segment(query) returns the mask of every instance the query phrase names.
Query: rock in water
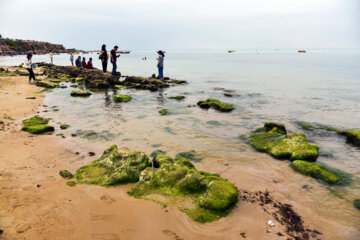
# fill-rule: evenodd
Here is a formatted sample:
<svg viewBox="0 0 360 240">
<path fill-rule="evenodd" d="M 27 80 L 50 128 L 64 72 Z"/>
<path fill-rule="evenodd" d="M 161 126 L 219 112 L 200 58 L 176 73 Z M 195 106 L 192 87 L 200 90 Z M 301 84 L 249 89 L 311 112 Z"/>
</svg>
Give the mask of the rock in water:
<svg viewBox="0 0 360 240">
<path fill-rule="evenodd" d="M 128 95 L 115 95 L 113 98 L 114 101 L 117 102 L 128 102 L 132 100 L 132 97 Z"/>
<path fill-rule="evenodd" d="M 353 203 L 354 207 L 358 209 L 359 211 L 360 209 L 360 199 L 355 199 Z"/>
<path fill-rule="evenodd" d="M 44 118 L 37 116 L 35 116 L 28 119 L 22 121 L 23 126 L 21 130 L 24 131 L 34 134 L 42 134 L 48 132 L 53 132 L 55 127 L 48 125 L 49 119 Z"/>
<path fill-rule="evenodd" d="M 230 212 L 231 208 L 236 202 L 238 198 L 238 192 L 236 187 L 226 180 L 221 178 L 217 175 L 197 170 L 191 162 L 183 158 L 174 158 L 161 154 L 157 154 L 153 161 L 154 168 L 147 168 L 141 173 L 139 182 L 133 188 L 129 190 L 129 194 L 136 197 L 148 197 L 150 195 L 161 195 L 168 198 L 172 201 L 187 202 L 192 202 L 191 206 L 181 207 L 179 209 L 187 214 L 196 221 L 201 222 L 211 222 L 225 216 Z"/>
<path fill-rule="evenodd" d="M 104 151 L 103 155 L 98 159 L 94 161 L 90 164 L 82 167 L 77 170 L 75 176 L 79 183 L 98 184 L 96 185 L 109 186 L 119 184 L 124 184 L 132 182 L 138 182 L 140 173 L 147 167 L 151 166 L 151 162 L 149 158 L 145 153 L 138 151 L 131 150 L 127 148 L 118 149 L 115 144 Z"/>
<path fill-rule="evenodd" d="M 204 101 L 200 101 L 196 104 L 201 108 L 208 109 L 211 107 L 221 112 L 229 112 L 235 109 L 235 107 L 226 103 L 220 101 L 216 99 L 208 98 L 208 99 Z"/>
<path fill-rule="evenodd" d="M 93 93 L 91 93 L 87 91 L 80 90 L 76 90 L 71 92 L 71 96 L 84 96 L 82 97 L 86 96 L 89 96 Z"/>
<path fill-rule="evenodd" d="M 278 159 L 302 160 L 309 161 L 316 161 L 318 155 L 319 147 L 314 144 L 308 143 L 305 134 L 301 133 L 290 133 L 286 134 L 286 130 L 284 125 L 280 124 L 272 123 L 265 123 L 264 127 L 257 129 L 251 133 L 250 138 L 250 143 L 256 150 L 269 153 L 272 156 Z"/>
<path fill-rule="evenodd" d="M 359 146 L 360 148 L 360 131 L 350 130 L 346 131 L 339 131 L 339 134 L 345 135 L 347 138 L 347 142 L 348 142 L 356 146 Z"/>
<path fill-rule="evenodd" d="M 167 109 L 163 109 L 159 110 L 159 113 L 162 115 L 169 115 L 170 113 L 171 112 Z"/>
<path fill-rule="evenodd" d="M 41 87 L 50 88 L 54 88 L 59 87 L 59 84 L 50 82 L 40 81 L 36 81 L 36 86 Z"/>
<path fill-rule="evenodd" d="M 334 184 L 340 181 L 339 177 L 338 177 L 335 173 L 330 171 L 324 167 L 317 164 L 304 161 L 300 160 L 296 160 L 291 163 L 291 167 L 296 171 L 304 175 L 307 175 L 317 179 L 319 179 L 329 184 Z"/>
</svg>

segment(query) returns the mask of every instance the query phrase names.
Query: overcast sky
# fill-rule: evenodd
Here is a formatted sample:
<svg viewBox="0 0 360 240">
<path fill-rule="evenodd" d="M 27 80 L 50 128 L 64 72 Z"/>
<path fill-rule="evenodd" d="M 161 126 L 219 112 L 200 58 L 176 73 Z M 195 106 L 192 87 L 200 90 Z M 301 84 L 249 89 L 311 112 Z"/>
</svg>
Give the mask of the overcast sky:
<svg viewBox="0 0 360 240">
<path fill-rule="evenodd" d="M 360 0 L 181 0 L 27 0 L 0 0 L 0 33 L 5 37 L 46 41 L 64 44 L 67 48 L 90 49 L 98 49 L 102 43 L 106 43 L 110 48 L 115 44 L 119 45 L 120 49 L 143 50 L 165 49 L 170 50 L 197 49 L 326 49 L 360 49 Z"/>
</svg>

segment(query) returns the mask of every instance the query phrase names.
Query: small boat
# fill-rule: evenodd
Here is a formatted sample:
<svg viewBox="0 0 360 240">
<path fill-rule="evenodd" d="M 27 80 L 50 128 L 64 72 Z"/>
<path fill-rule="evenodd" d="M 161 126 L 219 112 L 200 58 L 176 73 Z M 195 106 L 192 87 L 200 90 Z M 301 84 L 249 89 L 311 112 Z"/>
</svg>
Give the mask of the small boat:
<svg viewBox="0 0 360 240">
<path fill-rule="evenodd" d="M 236 51 L 234 50 L 228 50 L 228 53 L 232 53 Z"/>
<path fill-rule="evenodd" d="M 298 50 L 298 53 L 306 53 L 306 51 L 304 50 Z"/>
</svg>

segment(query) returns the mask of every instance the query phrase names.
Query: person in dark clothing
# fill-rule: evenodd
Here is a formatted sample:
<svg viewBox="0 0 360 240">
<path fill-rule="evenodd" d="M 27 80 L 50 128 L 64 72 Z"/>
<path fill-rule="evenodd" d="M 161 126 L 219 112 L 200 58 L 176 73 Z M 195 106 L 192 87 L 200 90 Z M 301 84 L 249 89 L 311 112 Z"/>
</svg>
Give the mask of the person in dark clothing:
<svg viewBox="0 0 360 240">
<path fill-rule="evenodd" d="M 81 60 L 81 56 L 78 56 L 78 57 L 75 62 L 76 67 L 82 68 L 80 67 L 82 67 Z"/>
<path fill-rule="evenodd" d="M 159 74 L 157 78 L 159 79 L 163 79 L 164 78 L 163 73 L 164 62 L 164 58 L 165 56 L 163 51 L 160 50 L 157 52 L 159 56 L 158 56 L 157 60 L 158 60 L 157 66 L 158 68 L 158 72 Z"/>
<path fill-rule="evenodd" d="M 29 73 L 29 83 L 31 83 L 31 79 L 35 80 L 34 81 L 34 82 L 36 81 L 35 76 L 33 69 L 32 58 L 32 54 L 30 53 L 28 53 L 25 61 L 25 66 Z"/>
<path fill-rule="evenodd" d="M 87 65 L 85 57 L 83 57 L 82 64 L 82 68 L 87 68 Z"/>
<path fill-rule="evenodd" d="M 108 53 L 106 49 L 106 45 L 104 44 L 103 43 L 101 50 L 99 54 L 99 59 L 101 59 L 103 70 L 104 73 L 108 72 L 107 71 L 108 54 Z"/>
<path fill-rule="evenodd" d="M 112 75 L 115 76 L 116 76 L 116 69 L 117 68 L 116 59 L 121 56 L 119 55 L 121 54 L 117 55 L 116 54 L 117 49 L 118 51 L 118 46 L 113 46 L 115 47 L 111 50 L 110 54 L 111 58 L 111 63 L 113 64 Z"/>
<path fill-rule="evenodd" d="M 93 69 L 92 58 L 89 58 L 89 60 L 87 64 L 87 68 L 89 69 Z"/>
</svg>

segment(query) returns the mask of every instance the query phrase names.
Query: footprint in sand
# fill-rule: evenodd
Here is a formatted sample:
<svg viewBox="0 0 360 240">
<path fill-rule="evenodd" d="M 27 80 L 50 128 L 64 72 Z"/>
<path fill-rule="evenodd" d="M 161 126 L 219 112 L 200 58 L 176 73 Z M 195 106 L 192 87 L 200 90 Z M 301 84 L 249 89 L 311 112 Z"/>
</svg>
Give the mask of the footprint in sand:
<svg viewBox="0 0 360 240">
<path fill-rule="evenodd" d="M 116 200 L 107 195 L 103 195 L 100 197 L 100 201 L 101 200 L 108 204 L 112 204 L 112 203 L 116 202 Z"/>
<path fill-rule="evenodd" d="M 120 240 L 120 239 L 116 234 L 110 233 L 93 233 L 95 234 L 91 234 L 91 238 L 95 240 Z"/>
<path fill-rule="evenodd" d="M 170 237 L 171 237 L 176 240 L 183 240 L 183 238 L 181 238 L 174 232 L 170 230 L 163 230 L 162 233 L 167 236 Z"/>
</svg>

